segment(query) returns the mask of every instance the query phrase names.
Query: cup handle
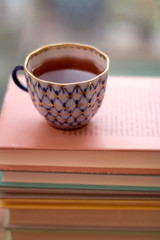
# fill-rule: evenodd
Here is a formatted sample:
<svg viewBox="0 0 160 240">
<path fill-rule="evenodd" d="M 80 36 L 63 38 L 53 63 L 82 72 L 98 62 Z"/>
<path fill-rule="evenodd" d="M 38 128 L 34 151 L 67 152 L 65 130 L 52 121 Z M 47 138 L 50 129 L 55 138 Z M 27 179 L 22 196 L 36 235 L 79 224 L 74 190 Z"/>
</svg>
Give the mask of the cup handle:
<svg viewBox="0 0 160 240">
<path fill-rule="evenodd" d="M 28 92 L 28 88 L 21 83 L 18 79 L 17 75 L 17 71 L 22 70 L 24 70 L 24 67 L 22 66 L 17 66 L 13 69 L 12 73 L 12 77 L 16 85 L 23 90 L 27 92 Z"/>
</svg>

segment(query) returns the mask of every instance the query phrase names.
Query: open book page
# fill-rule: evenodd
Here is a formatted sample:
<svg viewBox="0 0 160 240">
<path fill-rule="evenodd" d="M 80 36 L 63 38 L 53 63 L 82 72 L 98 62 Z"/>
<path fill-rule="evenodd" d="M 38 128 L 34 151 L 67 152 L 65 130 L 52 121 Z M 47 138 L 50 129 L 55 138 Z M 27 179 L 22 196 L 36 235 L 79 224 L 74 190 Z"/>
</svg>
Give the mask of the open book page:
<svg viewBox="0 0 160 240">
<path fill-rule="evenodd" d="M 121 150 L 125 149 L 142 150 L 160 150 L 160 78 L 130 77 L 109 77 L 104 100 L 100 109 L 87 126 L 78 130 L 70 131 L 64 131 L 53 128 L 49 126 L 45 119 L 38 113 L 30 99 L 29 94 L 28 94 L 17 87 L 11 80 L 9 86 L 5 99 L 0 122 L 0 147 L 5 148 L 48 149 L 85 150 L 110 150 L 114 149 Z"/>
</svg>

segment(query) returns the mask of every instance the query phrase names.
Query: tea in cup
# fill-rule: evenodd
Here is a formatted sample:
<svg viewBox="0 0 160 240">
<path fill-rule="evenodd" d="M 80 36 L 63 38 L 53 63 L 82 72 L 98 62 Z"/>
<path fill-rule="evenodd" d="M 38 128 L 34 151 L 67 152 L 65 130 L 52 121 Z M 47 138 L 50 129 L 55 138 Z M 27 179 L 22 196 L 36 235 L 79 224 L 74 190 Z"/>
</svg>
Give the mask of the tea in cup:
<svg viewBox="0 0 160 240">
<path fill-rule="evenodd" d="M 45 118 L 51 126 L 62 129 L 74 129 L 79 128 L 87 124 L 91 118 L 95 115 L 101 105 L 105 92 L 109 68 L 109 60 L 108 56 L 96 48 L 88 45 L 73 43 L 63 43 L 61 44 L 56 44 L 45 46 L 34 51 L 27 56 L 24 65 L 15 67 L 12 73 L 13 80 L 21 89 L 29 93 L 34 105 L 37 109 Z M 20 70 L 24 70 L 27 86 L 24 86 L 18 79 L 17 72 Z"/>
</svg>

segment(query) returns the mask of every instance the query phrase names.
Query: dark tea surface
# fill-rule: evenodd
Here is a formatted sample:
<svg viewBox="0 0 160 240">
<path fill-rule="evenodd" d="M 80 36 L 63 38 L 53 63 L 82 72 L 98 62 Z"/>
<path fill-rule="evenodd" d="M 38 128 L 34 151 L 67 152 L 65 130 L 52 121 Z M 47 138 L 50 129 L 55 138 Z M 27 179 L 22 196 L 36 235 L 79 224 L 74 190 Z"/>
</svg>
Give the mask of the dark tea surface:
<svg viewBox="0 0 160 240">
<path fill-rule="evenodd" d="M 65 58 L 49 59 L 33 69 L 32 71 L 33 75 L 37 77 L 42 80 L 59 83 L 69 83 L 86 81 L 95 77 L 102 72 L 102 69 L 100 69 L 96 66 L 94 62 L 88 60 L 75 58 L 73 57 L 63 57 Z"/>
</svg>

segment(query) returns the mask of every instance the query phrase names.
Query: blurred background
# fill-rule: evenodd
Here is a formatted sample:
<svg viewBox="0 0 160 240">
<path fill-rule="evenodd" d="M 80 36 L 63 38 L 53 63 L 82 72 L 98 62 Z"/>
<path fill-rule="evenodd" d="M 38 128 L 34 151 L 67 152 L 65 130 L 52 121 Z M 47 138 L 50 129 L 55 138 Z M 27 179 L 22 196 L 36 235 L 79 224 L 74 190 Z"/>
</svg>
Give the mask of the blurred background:
<svg viewBox="0 0 160 240">
<path fill-rule="evenodd" d="M 61 42 L 77 42 L 89 44 L 96 46 L 109 55 L 111 62 L 110 75 L 123 75 L 160 76 L 160 0 L 22 0 L 0 0 L 0 110 L 1 107 L 9 76 L 16 65 L 23 65 L 26 55 L 30 52 L 43 45 Z"/>
</svg>

